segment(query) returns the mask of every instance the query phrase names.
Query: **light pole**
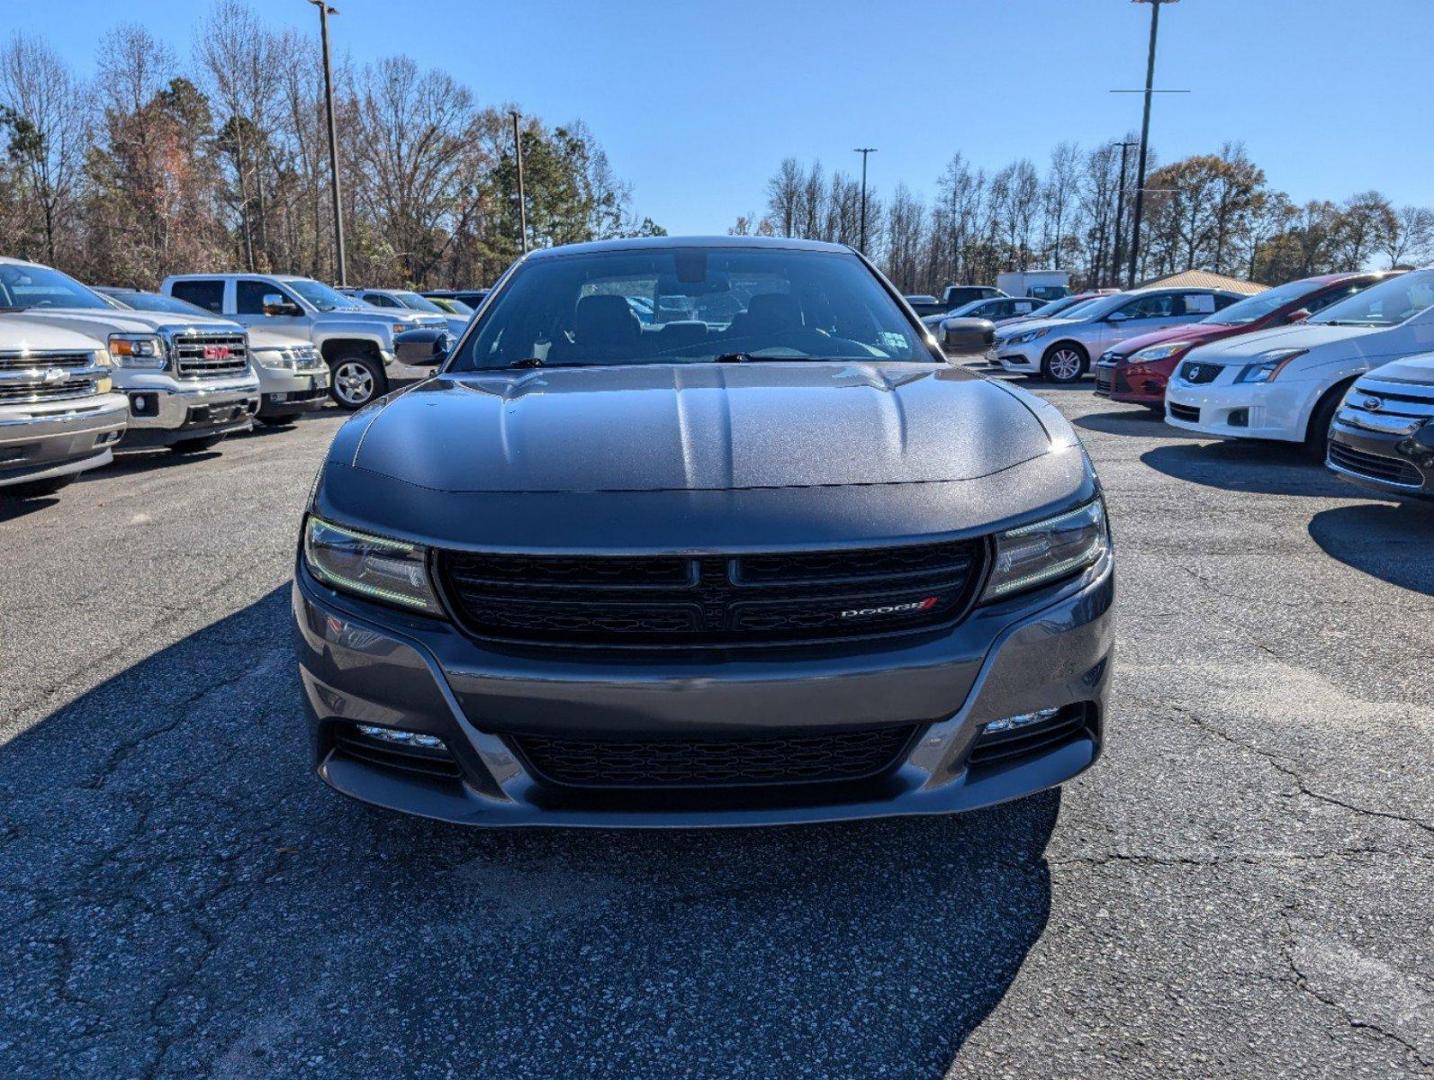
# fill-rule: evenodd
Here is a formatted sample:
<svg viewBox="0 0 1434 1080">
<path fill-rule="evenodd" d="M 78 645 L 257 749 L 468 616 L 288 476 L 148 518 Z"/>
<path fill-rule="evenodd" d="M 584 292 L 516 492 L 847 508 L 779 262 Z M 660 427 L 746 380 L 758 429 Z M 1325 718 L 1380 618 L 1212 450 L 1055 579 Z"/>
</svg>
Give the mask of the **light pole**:
<svg viewBox="0 0 1434 1080">
<path fill-rule="evenodd" d="M 859 249 L 865 255 L 867 232 L 867 160 L 870 153 L 877 152 L 877 148 L 861 147 L 853 151 L 862 155 L 862 176 L 860 210 Z"/>
<path fill-rule="evenodd" d="M 529 249 L 528 231 L 526 213 L 523 155 L 520 132 L 520 113 L 515 110 L 510 113 L 512 120 L 516 160 L 519 209 L 520 214 L 521 248 L 523 254 L 527 254 Z"/>
<path fill-rule="evenodd" d="M 336 268 L 338 285 L 347 285 L 345 251 L 337 154 L 337 143 L 329 40 L 327 24 L 327 16 L 339 14 L 338 9 L 328 5 L 324 0 L 308 0 L 319 8 L 325 85 L 325 94 L 331 174 L 331 184 L 336 252 Z"/>
<path fill-rule="evenodd" d="M 1133 0 L 1137 3 L 1149 3 L 1151 7 L 1151 17 L 1142 125 L 1133 216 L 1131 246 L 1129 259 L 1128 288 L 1135 288 L 1143 209 L 1143 201 L 1145 184 L 1150 120 L 1159 13 L 1162 3 L 1173 3 L 1179 0 Z"/>
<path fill-rule="evenodd" d="M 1120 276 L 1121 256 L 1121 232 L 1123 217 L 1124 194 L 1126 185 L 1128 149 L 1140 143 L 1132 141 L 1123 141 L 1118 144 L 1121 150 L 1120 178 L 1117 191 L 1117 205 L 1114 226 L 1112 269 L 1112 281 L 1118 284 Z"/>
</svg>

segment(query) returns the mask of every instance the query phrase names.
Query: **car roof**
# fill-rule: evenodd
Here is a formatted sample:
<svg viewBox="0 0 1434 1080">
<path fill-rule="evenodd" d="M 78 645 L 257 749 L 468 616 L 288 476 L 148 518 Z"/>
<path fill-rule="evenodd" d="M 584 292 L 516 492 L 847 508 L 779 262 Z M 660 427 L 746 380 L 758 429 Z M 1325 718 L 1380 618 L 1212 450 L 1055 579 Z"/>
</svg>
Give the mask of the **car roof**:
<svg viewBox="0 0 1434 1080">
<path fill-rule="evenodd" d="M 662 250 L 688 248 L 798 250 L 849 254 L 853 250 L 845 245 L 792 238 L 726 236 L 666 236 L 617 239 L 580 243 L 536 250 L 526 256 L 530 261 L 573 255 L 619 251 Z"/>
</svg>

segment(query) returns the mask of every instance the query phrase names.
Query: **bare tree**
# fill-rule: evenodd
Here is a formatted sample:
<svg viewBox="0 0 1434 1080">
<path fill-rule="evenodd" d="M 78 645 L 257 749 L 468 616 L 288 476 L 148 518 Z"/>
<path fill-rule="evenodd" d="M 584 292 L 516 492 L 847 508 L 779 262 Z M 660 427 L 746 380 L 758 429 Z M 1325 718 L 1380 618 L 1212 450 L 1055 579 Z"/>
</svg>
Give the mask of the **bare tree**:
<svg viewBox="0 0 1434 1080">
<path fill-rule="evenodd" d="M 1434 210 L 1422 207 L 1406 206 L 1396 212 L 1391 228 L 1384 238 L 1382 253 L 1388 258 L 1390 270 L 1406 264 L 1424 262 L 1429 258 L 1431 245 L 1434 245 Z"/>
<path fill-rule="evenodd" d="M 803 171 L 796 159 L 788 157 L 782 161 L 776 174 L 769 179 L 767 187 L 769 213 L 782 236 L 789 237 L 796 235 L 804 181 Z"/>
</svg>

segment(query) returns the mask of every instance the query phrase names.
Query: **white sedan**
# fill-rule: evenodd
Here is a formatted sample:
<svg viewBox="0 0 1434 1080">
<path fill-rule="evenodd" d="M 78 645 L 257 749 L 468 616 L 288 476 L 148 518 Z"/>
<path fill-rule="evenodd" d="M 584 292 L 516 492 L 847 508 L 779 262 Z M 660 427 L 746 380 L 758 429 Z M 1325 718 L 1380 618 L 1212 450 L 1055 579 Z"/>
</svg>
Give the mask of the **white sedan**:
<svg viewBox="0 0 1434 1080">
<path fill-rule="evenodd" d="M 1346 390 L 1361 373 L 1397 358 L 1434 349 L 1434 268 L 1390 278 L 1324 310 L 1301 325 L 1267 330 L 1224 340 L 1193 350 L 1172 376 L 1166 392 L 1166 421 L 1176 427 L 1213 436 L 1303 442 L 1313 454 L 1323 457 L 1329 425 Z"/>
</svg>

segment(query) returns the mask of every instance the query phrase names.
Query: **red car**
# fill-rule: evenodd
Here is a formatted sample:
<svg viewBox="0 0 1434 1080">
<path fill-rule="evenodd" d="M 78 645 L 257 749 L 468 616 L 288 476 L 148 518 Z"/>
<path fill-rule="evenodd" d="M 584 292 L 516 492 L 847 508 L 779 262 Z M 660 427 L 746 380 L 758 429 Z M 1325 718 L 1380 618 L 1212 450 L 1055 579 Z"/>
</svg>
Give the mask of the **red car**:
<svg viewBox="0 0 1434 1080">
<path fill-rule="evenodd" d="M 1141 404 L 1163 413 L 1166 384 L 1171 374 L 1191 349 L 1221 339 L 1301 321 L 1314 313 L 1385 278 L 1391 274 L 1362 272 L 1324 275 L 1297 280 L 1260 292 L 1195 322 L 1168 328 L 1125 340 L 1099 357 L 1095 369 L 1095 393 L 1117 401 Z"/>
</svg>

